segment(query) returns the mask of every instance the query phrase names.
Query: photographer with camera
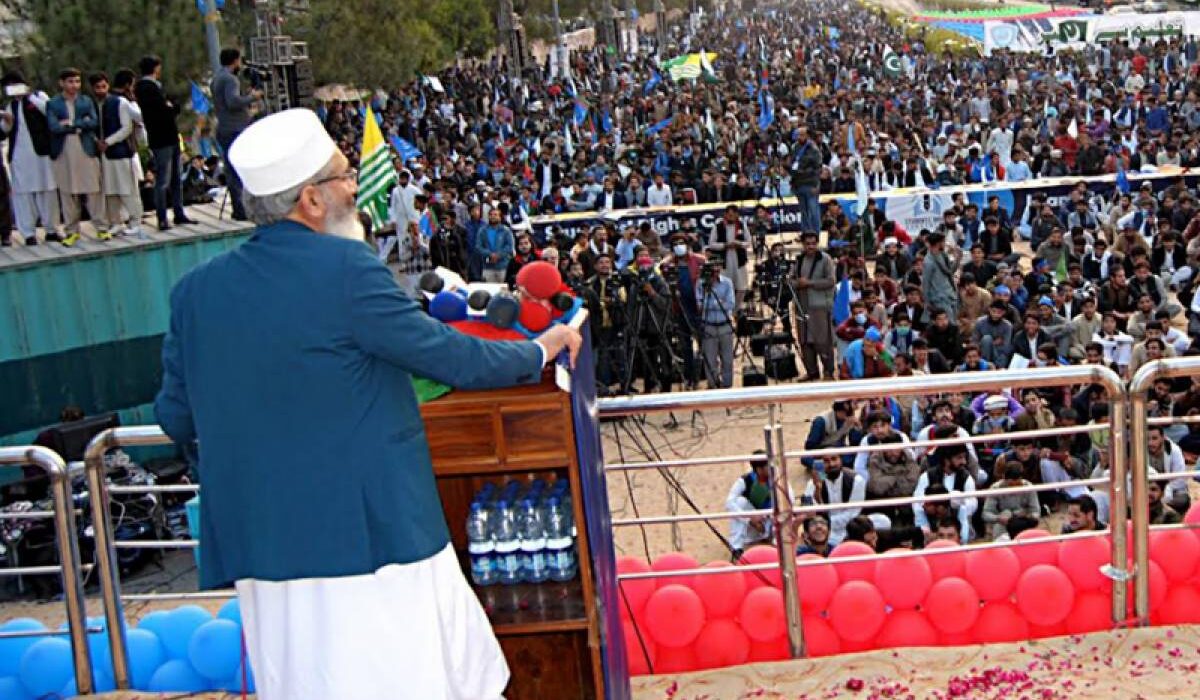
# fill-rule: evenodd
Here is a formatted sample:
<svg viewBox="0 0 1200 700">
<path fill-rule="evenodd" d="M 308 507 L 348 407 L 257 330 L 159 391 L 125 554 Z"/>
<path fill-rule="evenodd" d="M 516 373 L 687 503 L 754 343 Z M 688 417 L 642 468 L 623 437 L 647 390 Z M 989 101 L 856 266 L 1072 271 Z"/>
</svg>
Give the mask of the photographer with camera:
<svg viewBox="0 0 1200 700">
<path fill-rule="evenodd" d="M 711 258 L 701 269 L 701 282 L 696 291 L 703 326 L 702 343 L 702 354 L 710 389 L 731 387 L 733 383 L 733 347 L 734 343 L 733 328 L 736 297 L 733 282 L 721 273 L 722 263 L 719 258 Z"/>
<path fill-rule="evenodd" d="M 660 262 L 660 271 L 671 293 L 671 319 L 676 330 L 673 339 L 684 366 L 684 381 L 688 389 L 694 389 L 699 380 L 699 375 L 694 346 L 694 341 L 702 339 L 701 331 L 702 325 L 697 298 L 697 290 L 700 285 L 705 258 L 691 251 L 688 235 L 681 231 L 671 235 L 671 255 Z"/>
<path fill-rule="evenodd" d="M 654 268 L 654 261 L 649 251 L 643 248 L 638 251 L 632 266 L 622 271 L 628 302 L 624 354 L 628 361 L 622 389 L 629 394 L 634 377 L 641 374 L 644 390 L 648 393 L 657 389 L 670 390 L 674 354 L 670 346 L 670 291 L 664 279 Z"/>
<path fill-rule="evenodd" d="M 250 123 L 257 110 L 255 106 L 265 93 L 260 89 L 255 89 L 246 94 L 242 94 L 238 75 L 242 67 L 241 52 L 235 48 L 227 48 L 220 51 L 219 60 L 221 67 L 212 80 L 210 86 L 217 125 L 216 136 L 224 161 L 224 171 L 229 197 L 232 203 L 232 218 L 236 221 L 246 221 L 246 214 L 241 200 L 242 184 L 236 170 L 229 165 L 228 154 L 233 142 Z"/>
<path fill-rule="evenodd" d="M 761 260 L 768 252 L 766 240 L 768 236 L 779 234 L 779 226 L 774 220 L 770 212 L 765 205 L 760 204 L 755 207 L 755 213 L 750 225 L 754 253 L 756 262 Z"/>
<path fill-rule="evenodd" d="M 758 286 L 761 300 L 770 307 L 780 320 L 784 331 L 791 335 L 791 303 L 794 298 L 787 286 L 793 263 L 786 258 L 784 244 L 779 241 L 770 246 L 768 258 L 755 266 L 755 281 Z"/>
<path fill-rule="evenodd" d="M 585 283 L 591 293 L 585 297 L 589 303 L 589 313 L 594 334 L 593 343 L 595 349 L 597 381 L 600 395 L 607 395 L 612 384 L 624 377 L 625 360 L 623 342 L 627 293 L 620 280 L 612 275 L 613 260 L 610 252 L 597 254 L 594 260 L 594 275 Z"/>
</svg>

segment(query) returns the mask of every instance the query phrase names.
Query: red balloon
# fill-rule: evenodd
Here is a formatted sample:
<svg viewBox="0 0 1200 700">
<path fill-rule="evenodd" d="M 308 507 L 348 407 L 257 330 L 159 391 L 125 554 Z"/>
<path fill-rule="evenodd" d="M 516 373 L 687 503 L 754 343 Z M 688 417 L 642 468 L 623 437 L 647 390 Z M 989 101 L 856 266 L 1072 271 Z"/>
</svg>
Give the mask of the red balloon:
<svg viewBox="0 0 1200 700">
<path fill-rule="evenodd" d="M 982 607 L 972 631 L 975 642 L 984 644 L 1022 641 L 1029 638 L 1029 626 L 1014 604 L 1006 600 L 993 600 Z"/>
<path fill-rule="evenodd" d="M 622 626 L 627 661 L 630 675 L 646 675 L 651 673 L 655 665 L 657 654 L 657 646 L 643 629 L 639 638 L 638 630 L 632 624 L 625 622 Z"/>
<path fill-rule="evenodd" d="M 1057 567 L 1041 564 L 1032 567 L 1023 573 L 1018 581 L 1016 591 L 1016 602 L 1023 616 L 1031 625 L 1048 626 L 1062 622 L 1069 614 L 1075 598 L 1075 590 L 1068 575 Z"/>
<path fill-rule="evenodd" d="M 875 562 L 870 561 L 855 563 L 835 563 L 835 568 L 842 583 L 850 581 L 857 581 L 872 582 L 874 573 Z M 829 556 L 830 560 L 847 557 L 869 555 L 874 555 L 875 551 L 870 546 L 860 542 L 843 542 L 833 549 Z"/>
<path fill-rule="evenodd" d="M 938 632 L 932 625 L 925 614 L 914 610 L 903 610 L 892 610 L 875 640 L 880 649 L 894 648 L 934 646 L 938 644 Z"/>
<path fill-rule="evenodd" d="M 854 641 L 843 638 L 841 640 L 841 652 L 843 654 L 869 651 L 879 648 L 874 639 L 870 639 L 859 641 Z"/>
<path fill-rule="evenodd" d="M 750 651 L 750 640 L 736 622 L 726 619 L 717 619 L 709 622 L 699 634 L 692 646 L 695 656 L 697 667 L 701 669 L 716 668 L 741 664 L 748 659 Z"/>
<path fill-rule="evenodd" d="M 1189 530 L 1162 530 L 1150 532 L 1150 548 L 1149 553 L 1151 560 L 1158 564 L 1170 582 L 1183 582 L 1189 580 L 1195 572 L 1200 559 L 1200 540 Z"/>
<path fill-rule="evenodd" d="M 655 559 L 651 565 L 652 571 L 661 572 L 701 568 L 696 559 L 686 554 L 678 552 L 673 552 L 662 555 Z M 669 585 L 682 585 L 690 588 L 693 584 L 694 576 L 673 576 L 654 579 L 659 589 Z"/>
<path fill-rule="evenodd" d="M 784 636 L 773 640 L 765 642 L 750 641 L 750 651 L 747 661 L 752 662 L 780 661 L 791 658 L 789 640 Z"/>
<path fill-rule="evenodd" d="M 974 644 L 973 637 L 970 632 L 964 632 L 950 633 L 944 632 L 939 635 L 939 646 L 946 647 L 953 647 L 966 646 Z"/>
<path fill-rule="evenodd" d="M 1112 617 L 1112 596 L 1110 591 L 1099 590 L 1078 593 L 1070 613 L 1065 621 L 1065 627 L 1068 634 L 1083 634 L 1105 630 L 1113 628 Z"/>
<path fill-rule="evenodd" d="M 839 584 L 838 574 L 833 567 L 820 555 L 809 553 L 798 558 L 798 562 L 816 561 L 821 563 L 801 566 L 797 566 L 797 581 L 803 613 L 820 613 L 827 609 L 828 604 Z"/>
<path fill-rule="evenodd" d="M 929 617 L 930 622 L 942 633 L 947 634 L 965 633 L 975 622 L 979 614 L 980 599 L 978 594 L 968 581 L 956 577 L 940 579 L 932 585 L 923 607 Z"/>
<path fill-rule="evenodd" d="M 750 591 L 745 597 L 742 603 L 739 619 L 742 627 L 750 639 L 757 641 L 768 641 L 786 634 L 786 617 L 784 607 L 783 593 L 779 589 L 764 586 Z"/>
<path fill-rule="evenodd" d="M 1054 541 L 1044 543 L 1023 545 L 1011 547 L 1020 561 L 1022 571 L 1036 564 L 1057 565 L 1059 543 Z M 1019 533 L 1013 540 L 1022 542 L 1032 540 L 1048 538 L 1052 536 L 1048 531 L 1041 529 L 1031 529 Z"/>
<path fill-rule="evenodd" d="M 1093 537 L 1075 538 L 1064 541 L 1060 544 L 1058 555 L 1058 566 L 1069 578 L 1076 591 L 1087 591 L 1100 589 L 1106 585 L 1111 586 L 1111 580 L 1100 572 L 1100 567 L 1111 562 L 1110 540 L 1104 536 L 1098 535 Z"/>
<path fill-rule="evenodd" d="M 1002 600 L 1010 596 L 1021 573 L 1021 563 L 1011 548 L 987 548 L 968 552 L 965 559 L 965 577 L 984 601 Z"/>
<path fill-rule="evenodd" d="M 812 658 L 835 655 L 841 653 L 841 643 L 837 634 L 825 618 L 814 615 L 805 615 L 802 620 L 807 657 Z"/>
<path fill-rule="evenodd" d="M 840 638 L 848 642 L 862 642 L 872 639 L 883 626 L 886 614 L 884 598 L 874 584 L 864 581 L 853 580 L 842 584 L 834 594 L 829 606 L 829 617 L 832 625 Z"/>
<path fill-rule="evenodd" d="M 888 605 L 895 609 L 913 609 L 924 600 L 933 581 L 933 575 L 926 556 L 890 556 L 884 553 L 875 564 L 874 582 Z"/>
<path fill-rule="evenodd" d="M 740 608 L 746 589 L 745 573 L 738 571 L 732 571 L 727 573 L 695 576 L 692 588 L 699 596 L 704 606 L 708 619 L 725 618 L 733 617 Z M 705 568 L 731 568 L 732 564 L 722 561 L 714 561 L 705 565 Z"/>
<path fill-rule="evenodd" d="M 935 581 L 940 579 L 953 577 L 963 578 L 965 569 L 964 556 L 963 552 L 952 552 L 942 553 L 935 550 L 955 548 L 959 547 L 958 543 L 945 540 L 937 540 L 926 545 L 924 549 L 926 558 L 928 562 Z"/>
<path fill-rule="evenodd" d="M 1162 604 L 1152 609 L 1151 620 L 1154 625 L 1170 625 L 1189 624 L 1200 622 L 1200 590 L 1189 584 L 1174 584 L 1170 588 Z"/>
<path fill-rule="evenodd" d="M 692 589 L 679 585 L 668 585 L 656 591 L 647 603 L 645 610 L 646 626 L 655 642 L 662 647 L 682 647 L 691 644 L 704 626 L 705 620 L 704 607 L 699 597 Z"/>
<path fill-rule="evenodd" d="M 1164 572 L 1157 562 L 1152 559 L 1149 562 L 1149 606 L 1151 611 L 1163 604 L 1168 592 L 1168 582 Z M 1127 612 L 1130 617 L 1134 615 L 1136 599 L 1135 595 L 1134 582 L 1130 581 L 1127 585 Z"/>
<path fill-rule="evenodd" d="M 765 545 L 757 545 L 746 550 L 740 559 L 738 564 L 764 564 L 769 563 L 774 564 L 776 568 L 768 570 L 762 570 L 745 573 L 749 591 L 767 584 L 782 589 L 782 580 L 779 566 L 779 553 L 776 547 Z"/>
<path fill-rule="evenodd" d="M 657 588 L 656 579 L 621 580 L 620 585 L 621 592 L 620 615 L 623 620 L 640 616 L 647 601 Z M 626 573 L 643 573 L 651 570 L 650 566 L 640 559 L 630 556 L 621 556 L 616 559 L 616 569 L 619 574 Z"/>
<path fill-rule="evenodd" d="M 1186 524 L 1195 526 L 1200 524 L 1200 502 L 1196 502 L 1191 504 L 1183 519 L 1183 523 Z"/>
<path fill-rule="evenodd" d="M 691 645 L 677 648 L 663 647 L 659 649 L 654 669 L 654 674 L 685 673 L 699 669 Z"/>
<path fill-rule="evenodd" d="M 1029 639 L 1044 639 L 1064 636 L 1068 634 L 1064 622 L 1059 622 L 1052 625 L 1044 626 L 1029 624 Z"/>
</svg>

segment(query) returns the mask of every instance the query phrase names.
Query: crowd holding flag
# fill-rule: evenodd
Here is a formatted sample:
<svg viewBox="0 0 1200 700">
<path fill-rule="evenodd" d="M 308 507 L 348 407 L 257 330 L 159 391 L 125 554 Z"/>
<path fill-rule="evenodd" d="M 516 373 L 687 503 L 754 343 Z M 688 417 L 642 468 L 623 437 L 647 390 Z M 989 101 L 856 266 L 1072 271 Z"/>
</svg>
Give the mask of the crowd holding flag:
<svg viewBox="0 0 1200 700">
<path fill-rule="evenodd" d="M 362 143 L 357 200 L 357 206 L 359 210 L 367 213 L 375 229 L 382 227 L 389 219 L 389 196 L 391 188 L 398 182 L 398 175 L 392 164 L 392 156 L 383 137 L 372 110 L 369 106 L 367 110 L 368 118 L 364 120 L 364 133 Z"/>
</svg>

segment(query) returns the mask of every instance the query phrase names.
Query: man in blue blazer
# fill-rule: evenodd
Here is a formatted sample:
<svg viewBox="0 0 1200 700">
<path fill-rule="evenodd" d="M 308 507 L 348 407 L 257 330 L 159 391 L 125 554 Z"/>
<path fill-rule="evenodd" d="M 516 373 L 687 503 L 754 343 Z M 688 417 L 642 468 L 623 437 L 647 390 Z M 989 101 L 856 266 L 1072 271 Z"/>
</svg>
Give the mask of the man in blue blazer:
<svg viewBox="0 0 1200 700">
<path fill-rule="evenodd" d="M 81 214 L 80 198 L 86 198 L 88 210 L 100 241 L 112 238 L 108 230 L 105 203 L 101 195 L 100 164 L 98 156 L 97 137 L 99 123 L 95 103 L 88 95 L 81 93 L 82 77 L 78 69 L 68 68 L 61 71 L 59 81 L 62 92 L 47 102 L 46 115 L 51 137 L 50 150 L 52 170 L 60 195 L 66 237 L 63 242 L 66 246 L 73 246 L 79 239 Z"/>
<path fill-rule="evenodd" d="M 488 342 L 463 335 L 425 315 L 363 241 L 355 204 L 356 174 L 311 111 L 296 109 L 274 114 L 247 128 L 231 148 L 230 160 L 243 180 L 245 211 L 259 227 L 245 244 L 189 271 L 171 293 L 171 324 L 163 345 L 163 385 L 155 406 L 160 425 L 179 445 L 198 447 L 198 473 L 203 489 L 201 583 L 205 588 L 236 585 L 259 696 L 265 699 L 499 698 L 507 682 L 507 667 L 481 607 L 463 576 L 449 539 L 411 379 L 416 374 L 458 387 L 485 388 L 537 382 L 544 362 L 566 348 L 574 355 L 580 343 L 577 333 L 559 325 L 533 342 Z"/>
</svg>

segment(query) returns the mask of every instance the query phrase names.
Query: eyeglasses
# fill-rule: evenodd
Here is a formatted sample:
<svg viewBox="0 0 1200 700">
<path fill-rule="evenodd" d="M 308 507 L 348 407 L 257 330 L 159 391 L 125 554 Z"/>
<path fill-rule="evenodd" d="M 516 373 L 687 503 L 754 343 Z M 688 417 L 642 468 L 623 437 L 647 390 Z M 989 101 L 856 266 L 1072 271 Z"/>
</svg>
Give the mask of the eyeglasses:
<svg viewBox="0 0 1200 700">
<path fill-rule="evenodd" d="M 342 173 L 317 180 L 311 183 L 314 186 L 318 186 L 330 182 L 341 180 L 345 180 L 356 181 L 358 176 L 358 169 L 351 167 Z"/>
</svg>

